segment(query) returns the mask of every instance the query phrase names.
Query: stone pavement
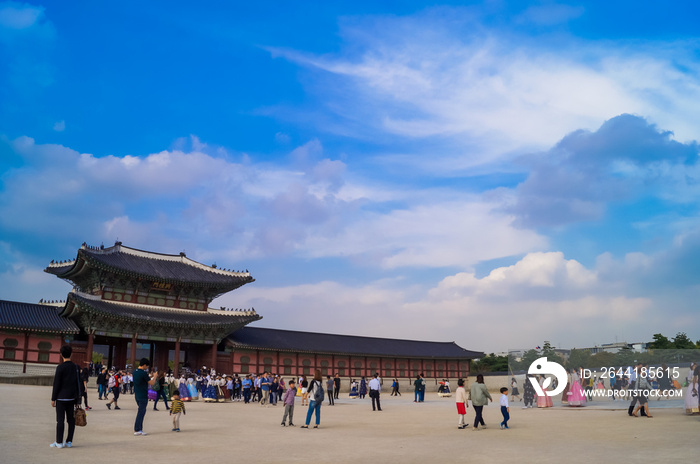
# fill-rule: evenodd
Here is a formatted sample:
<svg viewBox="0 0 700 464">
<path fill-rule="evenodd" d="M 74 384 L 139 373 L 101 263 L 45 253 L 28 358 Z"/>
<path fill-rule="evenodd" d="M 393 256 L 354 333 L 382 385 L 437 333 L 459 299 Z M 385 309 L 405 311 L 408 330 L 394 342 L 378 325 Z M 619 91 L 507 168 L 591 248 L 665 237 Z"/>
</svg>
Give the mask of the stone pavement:
<svg viewBox="0 0 700 464">
<path fill-rule="evenodd" d="M 297 462 L 334 463 L 364 462 L 391 463 L 467 462 L 472 463 L 591 463 L 624 462 L 700 462 L 700 418 L 686 415 L 680 409 L 671 407 L 652 409 L 655 418 L 630 418 L 625 412 L 592 408 L 521 409 L 520 402 L 511 408 L 511 430 L 499 430 L 500 412 L 497 400 L 483 410 L 488 429 L 478 431 L 456 429 L 457 417 L 453 398 L 440 399 L 434 394 L 427 395 L 425 404 L 413 404 L 413 394 L 406 393 L 398 399 L 382 393 L 383 412 L 372 412 L 369 399 L 353 400 L 344 395 L 334 406 L 323 405 L 321 426 L 318 430 L 298 428 L 304 423 L 306 411 L 297 398 L 294 428 L 280 426 L 283 409 L 281 405 L 265 407 L 255 404 L 229 403 L 223 404 L 187 403 L 187 416 L 181 417 L 181 433 L 171 432 L 172 424 L 167 411 L 153 411 L 151 402 L 144 422 L 148 437 L 133 437 L 133 427 L 137 407 L 131 395 L 120 397 L 121 411 L 108 411 L 93 389 L 89 391 L 92 410 L 88 412 L 88 426 L 77 429 L 73 449 L 49 449 L 55 433 L 55 411 L 50 407 L 50 387 L 0 384 L 0 410 L 4 414 L 0 429 L 0 463 L 33 463 L 150 462 L 227 462 L 245 459 L 246 463 L 293 463 Z M 467 418 L 473 420 L 473 411 L 470 407 Z"/>
</svg>

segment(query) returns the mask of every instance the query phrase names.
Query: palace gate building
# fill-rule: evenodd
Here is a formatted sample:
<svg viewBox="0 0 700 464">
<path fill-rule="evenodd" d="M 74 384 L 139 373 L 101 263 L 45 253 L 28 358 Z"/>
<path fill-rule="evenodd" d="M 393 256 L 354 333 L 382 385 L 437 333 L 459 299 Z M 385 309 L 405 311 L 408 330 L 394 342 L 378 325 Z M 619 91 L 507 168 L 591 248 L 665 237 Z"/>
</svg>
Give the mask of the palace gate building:
<svg viewBox="0 0 700 464">
<path fill-rule="evenodd" d="M 71 283 L 73 287 L 65 301 L 42 301 L 36 304 L 0 300 L 0 375 L 51 374 L 60 360 L 59 349 L 62 344 L 70 343 L 74 350 L 73 361 L 82 365 L 88 364 L 97 346 L 106 354 L 105 365 L 128 368 L 143 355 L 152 359 L 152 365 L 161 369 L 172 368 L 177 375 L 184 367 L 195 370 L 203 366 L 214 367 L 218 372 L 243 374 L 269 371 L 284 375 L 312 374 L 317 368 L 325 375 L 338 374 L 342 377 L 370 376 L 376 372 L 385 377 L 413 377 L 422 372 L 427 378 L 455 378 L 468 376 L 470 359 L 481 357 L 483 353 L 463 349 L 453 342 L 434 342 L 303 332 L 245 326 L 263 318 L 252 309 L 246 310 L 209 307 L 215 298 L 254 281 L 248 271 L 232 271 L 202 264 L 189 258 L 183 253 L 173 255 L 137 250 L 117 242 L 110 248 L 82 245 L 73 260 L 50 263 L 44 271 Z"/>
</svg>

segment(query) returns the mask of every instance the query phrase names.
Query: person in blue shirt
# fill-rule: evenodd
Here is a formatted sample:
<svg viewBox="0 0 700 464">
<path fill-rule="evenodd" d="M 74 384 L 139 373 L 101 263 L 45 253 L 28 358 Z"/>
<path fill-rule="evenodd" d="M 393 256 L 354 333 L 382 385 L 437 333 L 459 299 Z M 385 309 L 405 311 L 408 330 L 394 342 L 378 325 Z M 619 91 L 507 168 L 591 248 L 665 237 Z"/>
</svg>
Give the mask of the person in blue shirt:
<svg viewBox="0 0 700 464">
<path fill-rule="evenodd" d="M 262 393 L 262 398 L 260 402 L 261 405 L 266 405 L 268 402 L 270 390 L 271 380 L 269 377 L 267 372 L 264 372 L 261 379 L 260 385 Z"/>
<path fill-rule="evenodd" d="M 242 390 L 244 399 L 244 403 L 246 403 L 246 404 L 250 402 L 250 396 L 252 384 L 249 373 L 242 382 Z"/>
</svg>

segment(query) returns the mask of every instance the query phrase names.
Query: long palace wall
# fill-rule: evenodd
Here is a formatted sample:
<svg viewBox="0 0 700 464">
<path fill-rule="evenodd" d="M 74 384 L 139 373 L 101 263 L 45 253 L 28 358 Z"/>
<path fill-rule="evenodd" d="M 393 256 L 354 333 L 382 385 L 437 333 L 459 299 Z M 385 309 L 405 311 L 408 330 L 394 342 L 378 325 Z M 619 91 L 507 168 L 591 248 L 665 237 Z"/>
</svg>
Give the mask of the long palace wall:
<svg viewBox="0 0 700 464">
<path fill-rule="evenodd" d="M 227 351 L 216 353 L 216 371 L 227 374 L 252 374 L 266 371 L 285 376 L 312 375 L 318 368 L 324 376 L 337 374 L 344 378 L 369 377 L 378 372 L 382 377 L 411 378 L 421 373 L 427 378 L 466 378 L 469 374 L 469 360 L 420 358 L 361 356 L 339 354 L 329 355 L 289 351 L 275 351 L 227 347 Z M 43 335 L 13 331 L 0 331 L 0 375 L 44 374 L 52 375 L 56 365 L 61 361 L 59 349 L 65 342 L 61 335 Z M 190 345 L 182 349 L 187 352 L 188 365 L 195 370 L 205 366 L 210 367 L 214 358 L 211 345 Z M 161 368 L 167 365 L 172 355 L 172 343 L 156 342 L 152 364 Z M 114 340 L 114 364 L 122 369 L 128 360 L 127 339 Z M 89 360 L 86 342 L 73 340 L 71 344 L 74 350 L 72 360 L 83 368 Z"/>
<path fill-rule="evenodd" d="M 233 374 L 261 373 L 266 371 L 281 375 L 312 375 L 318 368 L 324 376 L 337 374 L 342 377 L 369 377 L 377 373 L 384 377 L 409 378 L 422 373 L 427 378 L 452 378 L 467 377 L 469 373 L 469 360 L 444 360 L 428 358 L 400 358 L 387 356 L 381 357 L 342 355 L 325 355 L 302 352 L 237 349 L 229 353 L 219 353 L 217 359 L 217 370 L 222 373 Z"/>
</svg>

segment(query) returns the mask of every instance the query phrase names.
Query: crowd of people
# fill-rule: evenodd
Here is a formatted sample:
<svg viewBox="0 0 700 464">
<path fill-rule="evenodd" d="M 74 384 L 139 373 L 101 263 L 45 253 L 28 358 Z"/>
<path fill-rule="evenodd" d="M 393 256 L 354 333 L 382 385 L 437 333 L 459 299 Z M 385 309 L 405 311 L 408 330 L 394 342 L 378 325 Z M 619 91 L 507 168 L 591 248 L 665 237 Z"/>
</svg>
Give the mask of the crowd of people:
<svg viewBox="0 0 700 464">
<path fill-rule="evenodd" d="M 315 416 L 314 428 L 319 428 L 322 403 L 327 399 L 329 406 L 333 406 L 341 391 L 341 380 L 338 374 L 324 378 L 318 369 L 311 378 L 304 375 L 286 381 L 282 376 L 267 372 L 259 374 L 225 375 L 204 367 L 194 372 L 188 371 L 176 378 L 171 371 L 152 369 L 148 358 L 141 359 L 136 369 L 117 369 L 95 364 L 82 369 L 71 361 L 72 348 L 68 345 L 61 347 L 62 362 L 56 369 L 51 401 L 57 416 L 56 440 L 50 445 L 56 448 L 71 447 L 75 430 L 74 408 L 85 402 L 85 409 L 92 409 L 88 404 L 88 384 L 92 375 L 96 377 L 98 400 L 104 401 L 108 410 L 119 410 L 119 400 L 122 395 L 133 396 L 137 404 L 137 413 L 134 426 L 134 436 L 144 436 L 143 423 L 149 401 L 153 401 L 153 410 L 157 411 L 160 401 L 173 419 L 172 431 L 180 432 L 180 417 L 186 413 L 185 402 L 202 399 L 204 402 L 258 404 L 265 407 L 274 406 L 281 402 L 284 408 L 281 426 L 294 426 L 293 418 L 296 397 L 300 397 L 302 406 L 307 408 L 305 421 L 301 428 L 308 428 Z M 631 416 L 641 415 L 650 417 L 648 392 L 654 389 L 667 390 L 678 388 L 673 382 L 660 376 L 653 379 L 637 373 L 650 371 L 648 365 L 638 364 L 632 371 L 633 375 L 609 376 L 609 389 L 613 390 L 613 399 L 628 397 L 632 399 L 628 412 Z M 503 430 L 509 428 L 510 401 L 523 400 L 524 408 L 545 408 L 553 406 L 552 397 L 546 394 L 547 389 L 556 389 L 556 381 L 552 382 L 542 375 L 532 376 L 528 374 L 524 382 L 522 400 L 517 379 L 512 377 L 510 383 L 510 400 L 507 387 L 501 388 L 500 404 L 503 420 L 500 425 Z M 470 401 L 475 412 L 473 431 L 486 427 L 483 417 L 483 407 L 493 400 L 485 384 L 483 375 L 479 374 L 467 391 L 464 379 L 459 379 L 455 393 L 458 415 L 458 429 L 468 428 L 465 416 Z M 583 369 L 573 369 L 568 373 L 567 384 L 562 396 L 562 403 L 574 407 L 583 406 L 594 397 L 592 390 L 606 389 L 602 378 L 581 375 Z M 373 411 L 382 411 L 380 398 L 383 381 L 377 372 L 369 381 L 364 376 L 358 381 L 350 379 L 349 398 L 362 399 L 369 393 Z M 698 414 L 698 379 L 700 375 L 700 366 L 693 363 L 685 380 L 685 411 L 689 414 Z M 418 374 L 413 382 L 415 403 L 425 402 L 426 381 L 423 374 Z M 445 396 L 452 393 L 447 379 L 443 379 L 438 389 L 439 396 Z M 391 382 L 392 396 L 400 396 L 398 379 Z M 544 395 L 539 395 L 533 386 L 536 381 Z M 69 431 L 64 438 L 66 422 Z"/>
</svg>

